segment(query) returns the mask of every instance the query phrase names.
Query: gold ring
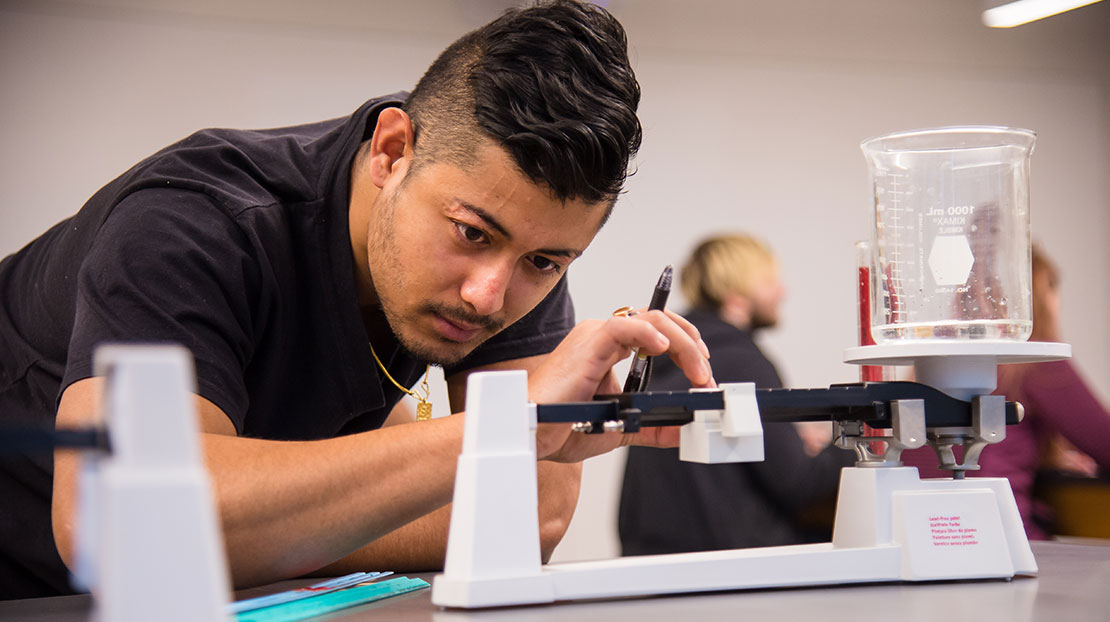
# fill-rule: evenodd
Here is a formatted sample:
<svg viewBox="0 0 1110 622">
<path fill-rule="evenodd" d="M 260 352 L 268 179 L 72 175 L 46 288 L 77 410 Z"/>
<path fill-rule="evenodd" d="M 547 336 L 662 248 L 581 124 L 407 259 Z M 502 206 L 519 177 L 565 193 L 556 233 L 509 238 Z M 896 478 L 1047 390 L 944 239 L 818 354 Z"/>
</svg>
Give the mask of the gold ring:
<svg viewBox="0 0 1110 622">
<path fill-rule="evenodd" d="M 625 306 L 615 310 L 612 314 L 613 316 L 622 317 L 628 317 L 635 314 L 635 309 L 631 306 Z"/>
</svg>

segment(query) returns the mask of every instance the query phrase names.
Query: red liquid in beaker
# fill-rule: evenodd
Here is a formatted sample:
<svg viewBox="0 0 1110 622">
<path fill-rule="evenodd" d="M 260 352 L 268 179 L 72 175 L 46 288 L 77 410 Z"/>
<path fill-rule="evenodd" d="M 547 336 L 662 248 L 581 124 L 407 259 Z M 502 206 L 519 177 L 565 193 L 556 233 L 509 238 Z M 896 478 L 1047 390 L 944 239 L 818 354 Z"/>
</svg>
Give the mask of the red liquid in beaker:
<svg viewBox="0 0 1110 622">
<path fill-rule="evenodd" d="M 871 330 L 870 311 L 871 307 L 870 288 L 870 267 L 860 266 L 858 270 L 858 312 L 859 346 L 875 345 Z M 871 365 L 860 365 L 860 380 L 866 382 L 883 380 L 881 366 Z"/>
<path fill-rule="evenodd" d="M 859 346 L 875 345 L 871 330 L 870 313 L 870 267 L 860 266 L 858 270 L 858 305 Z M 874 365 L 860 365 L 860 381 L 865 382 L 876 382 L 883 381 L 883 367 Z M 880 454 L 885 451 L 885 443 L 876 441 L 869 443 L 869 449 L 872 453 Z M 864 436 L 871 437 L 880 437 L 885 436 L 884 432 L 864 425 Z"/>
</svg>

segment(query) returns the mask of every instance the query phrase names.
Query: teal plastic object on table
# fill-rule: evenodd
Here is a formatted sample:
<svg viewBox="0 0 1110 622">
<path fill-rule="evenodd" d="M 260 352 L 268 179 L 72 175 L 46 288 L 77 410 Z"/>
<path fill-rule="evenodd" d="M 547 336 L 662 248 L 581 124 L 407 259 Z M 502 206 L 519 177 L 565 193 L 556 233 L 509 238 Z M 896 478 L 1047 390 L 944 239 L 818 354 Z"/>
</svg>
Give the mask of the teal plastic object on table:
<svg viewBox="0 0 1110 622">
<path fill-rule="evenodd" d="M 383 572 L 358 572 L 339 577 L 305 587 L 238 601 L 229 605 L 229 613 L 238 614 L 308 598 L 362 584 L 367 584 L 393 574 L 391 570 Z"/>
<path fill-rule="evenodd" d="M 236 622 L 295 622 L 413 591 L 430 587 L 424 580 L 399 577 L 393 579 L 349 588 L 278 605 L 241 613 L 235 616 Z"/>
</svg>

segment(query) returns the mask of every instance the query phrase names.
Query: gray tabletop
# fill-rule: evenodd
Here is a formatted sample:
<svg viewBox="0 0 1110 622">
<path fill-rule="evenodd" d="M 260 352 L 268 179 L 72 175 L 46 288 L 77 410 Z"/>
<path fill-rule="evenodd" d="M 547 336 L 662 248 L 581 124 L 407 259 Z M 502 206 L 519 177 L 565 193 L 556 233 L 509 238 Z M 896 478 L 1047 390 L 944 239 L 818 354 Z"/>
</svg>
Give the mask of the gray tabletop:
<svg viewBox="0 0 1110 622">
<path fill-rule="evenodd" d="M 1102 544 L 1083 543 L 1037 542 L 1032 545 L 1040 570 L 1038 577 L 1018 577 L 1011 581 L 920 583 L 896 583 L 834 587 L 758 590 L 576 602 L 487 610 L 445 610 L 431 604 L 429 588 L 339 612 L 322 619 L 355 621 L 368 620 L 457 622 L 478 620 L 521 621 L 573 620 L 580 622 L 632 619 L 642 622 L 665 620 L 761 619 L 843 621 L 857 622 L 862 619 L 898 619 L 905 622 L 945 620 L 1002 620 L 1020 622 L 1029 620 L 1110 621 L 1110 540 Z M 90 597 L 86 595 L 0 602 L 0 620 L 27 622 L 83 622 L 89 618 Z M 306 581 L 290 581 L 238 593 L 241 598 L 305 585 Z M 409 575 L 431 581 L 432 574 Z"/>
</svg>

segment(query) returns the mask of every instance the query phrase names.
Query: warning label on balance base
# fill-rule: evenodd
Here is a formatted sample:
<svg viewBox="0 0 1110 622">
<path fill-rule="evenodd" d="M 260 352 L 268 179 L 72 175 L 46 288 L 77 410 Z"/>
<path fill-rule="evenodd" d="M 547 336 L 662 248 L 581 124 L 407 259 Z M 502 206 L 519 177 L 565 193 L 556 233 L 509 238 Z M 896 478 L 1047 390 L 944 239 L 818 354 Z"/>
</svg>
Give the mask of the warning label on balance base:
<svg viewBox="0 0 1110 622">
<path fill-rule="evenodd" d="M 995 493 L 988 489 L 957 490 L 938 485 L 915 491 L 897 491 L 892 494 L 892 517 L 894 521 L 894 539 L 904 550 L 902 578 L 908 580 L 961 579 L 1013 576 L 1013 567 Z"/>
<path fill-rule="evenodd" d="M 961 515 L 935 515 L 929 517 L 928 521 L 933 545 L 938 546 L 974 546 L 979 544 L 978 534 L 979 530 L 975 527 L 965 526 Z"/>
</svg>

